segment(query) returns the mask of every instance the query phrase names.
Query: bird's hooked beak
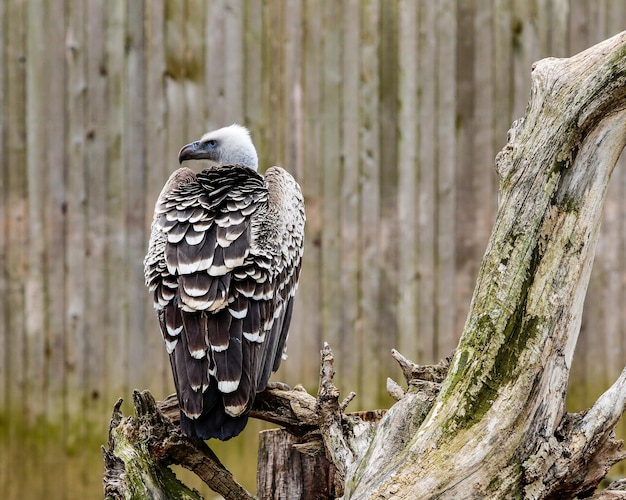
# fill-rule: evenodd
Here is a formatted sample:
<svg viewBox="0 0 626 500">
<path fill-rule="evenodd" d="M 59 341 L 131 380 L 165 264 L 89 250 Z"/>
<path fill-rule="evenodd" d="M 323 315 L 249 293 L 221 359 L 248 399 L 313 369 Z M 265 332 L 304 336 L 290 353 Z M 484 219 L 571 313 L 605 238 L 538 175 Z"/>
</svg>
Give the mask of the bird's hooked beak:
<svg viewBox="0 0 626 500">
<path fill-rule="evenodd" d="M 202 151 L 199 147 L 200 144 L 199 141 L 195 141 L 184 146 L 180 149 L 178 156 L 179 164 L 181 164 L 186 160 L 203 158 L 201 157 Z"/>
</svg>

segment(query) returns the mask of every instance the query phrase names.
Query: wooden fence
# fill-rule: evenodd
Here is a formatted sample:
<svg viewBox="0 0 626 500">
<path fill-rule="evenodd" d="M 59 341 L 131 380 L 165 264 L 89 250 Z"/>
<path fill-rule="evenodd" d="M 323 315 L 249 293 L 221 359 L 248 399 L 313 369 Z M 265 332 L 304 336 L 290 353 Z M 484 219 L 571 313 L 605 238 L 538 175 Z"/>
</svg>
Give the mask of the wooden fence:
<svg viewBox="0 0 626 500">
<path fill-rule="evenodd" d="M 308 217 L 304 265 L 287 360 L 275 378 L 316 391 L 318 351 L 325 340 L 335 349 L 338 386 L 359 393 L 354 409 L 386 406 L 385 377 L 401 378 L 388 352 L 394 347 L 417 362 L 430 363 L 450 353 L 458 340 L 497 206 L 497 181 L 493 166 L 511 122 L 525 113 L 532 62 L 545 56 L 569 56 L 626 28 L 626 4 L 620 0 L 436 0 L 249 0 L 174 1 L 10 0 L 0 2 L 0 346 L 0 497 L 9 498 L 97 498 L 102 490 L 99 445 L 105 441 L 110 408 L 118 397 L 129 398 L 132 388 L 149 388 L 158 399 L 173 391 L 169 366 L 143 279 L 142 263 L 154 201 L 168 174 L 177 167 L 178 148 L 210 129 L 237 121 L 250 127 L 263 165 L 281 164 L 296 175 L 304 190 Z M 614 379 L 626 363 L 626 247 L 626 164 L 614 172 L 574 366 L 571 408 L 577 411 L 589 405 Z M 242 440 L 228 444 L 235 472 L 252 489 L 249 457 L 256 452 Z M 253 425 L 247 443 L 259 428 Z"/>
</svg>

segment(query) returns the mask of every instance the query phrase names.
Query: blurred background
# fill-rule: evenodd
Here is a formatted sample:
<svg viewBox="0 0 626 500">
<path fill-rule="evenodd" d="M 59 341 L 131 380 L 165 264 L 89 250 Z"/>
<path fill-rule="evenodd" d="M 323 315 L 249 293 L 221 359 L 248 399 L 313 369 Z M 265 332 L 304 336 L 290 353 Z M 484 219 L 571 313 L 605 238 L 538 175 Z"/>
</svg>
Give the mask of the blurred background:
<svg viewBox="0 0 626 500">
<path fill-rule="evenodd" d="M 402 378 L 389 353 L 393 347 L 418 363 L 432 363 L 451 353 L 460 335 L 497 206 L 496 153 L 505 145 L 507 130 L 514 119 L 523 116 L 529 94 L 531 64 L 543 56 L 568 57 L 626 28 L 626 3 L 619 0 L 439 0 L 275 0 L 189 1 L 3 0 L 0 9 L 0 498 L 101 498 L 103 465 L 100 446 L 106 443 L 110 412 L 120 396 L 128 413 L 132 389 L 149 389 L 158 400 L 173 392 L 169 365 L 143 278 L 142 266 L 154 202 L 166 178 L 177 167 L 178 148 L 210 130 L 235 122 L 248 126 L 259 151 L 261 170 L 277 163 L 294 173 L 304 190 L 308 218 L 304 264 L 287 360 L 274 378 L 316 393 L 319 350 L 325 340 L 334 348 L 338 387 L 358 394 L 351 410 L 387 407 L 392 403 L 385 391 L 385 377 Z M 570 384 L 569 411 L 583 410 L 612 383 L 626 363 L 625 323 L 626 315 L 626 170 L 622 163 L 613 175 Z M 248 489 L 254 490 L 259 423 L 253 421 L 243 436 L 214 448 Z"/>
</svg>

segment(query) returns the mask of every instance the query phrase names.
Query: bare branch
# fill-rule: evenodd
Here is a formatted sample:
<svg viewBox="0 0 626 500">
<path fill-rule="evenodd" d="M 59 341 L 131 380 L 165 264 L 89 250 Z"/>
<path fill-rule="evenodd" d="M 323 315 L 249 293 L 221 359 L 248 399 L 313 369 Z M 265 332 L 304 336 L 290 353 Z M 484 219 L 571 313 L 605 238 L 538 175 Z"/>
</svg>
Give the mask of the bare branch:
<svg viewBox="0 0 626 500">
<path fill-rule="evenodd" d="M 233 477 L 211 450 L 203 441 L 190 439 L 161 412 L 149 391 L 133 391 L 134 416 L 123 417 L 120 411 L 121 399 L 115 405 L 110 427 L 109 440 L 109 451 L 103 450 L 106 468 L 105 477 L 105 493 L 108 498 L 124 498 L 135 495 L 152 495 L 158 499 L 164 494 L 171 498 L 200 498 L 198 494 L 180 483 L 167 465 L 178 464 L 194 472 L 213 490 L 227 499 L 249 499 L 253 498 Z M 170 399 L 164 406 L 171 410 L 173 406 Z"/>
<path fill-rule="evenodd" d="M 441 383 L 446 377 L 449 367 L 451 356 L 447 357 L 435 365 L 419 365 L 408 359 L 395 349 L 392 349 L 391 353 L 393 358 L 397 361 L 403 373 L 408 385 L 418 385 L 418 381 L 423 381 Z"/>
<path fill-rule="evenodd" d="M 324 343 L 324 347 L 321 352 L 321 359 L 320 380 L 318 398 L 318 404 L 320 419 L 320 428 L 327 457 L 331 460 L 336 469 L 337 474 L 336 483 L 341 483 L 340 496 L 343 492 L 343 485 L 345 477 L 346 469 L 354 460 L 351 450 L 348 446 L 343 432 L 341 411 L 339 403 L 339 389 L 333 384 L 334 371 L 333 367 L 334 357 L 328 343 Z"/>
</svg>

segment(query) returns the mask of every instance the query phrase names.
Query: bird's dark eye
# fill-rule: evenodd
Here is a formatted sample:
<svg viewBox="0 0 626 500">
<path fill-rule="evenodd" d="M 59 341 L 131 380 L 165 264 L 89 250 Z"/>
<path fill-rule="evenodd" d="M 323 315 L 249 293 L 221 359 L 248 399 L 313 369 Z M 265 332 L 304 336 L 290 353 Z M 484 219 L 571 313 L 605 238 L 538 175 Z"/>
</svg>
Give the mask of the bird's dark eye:
<svg viewBox="0 0 626 500">
<path fill-rule="evenodd" d="M 212 140 L 209 140 L 204 143 L 206 147 L 212 148 L 216 147 L 218 143 L 217 140 L 210 139 Z"/>
</svg>

